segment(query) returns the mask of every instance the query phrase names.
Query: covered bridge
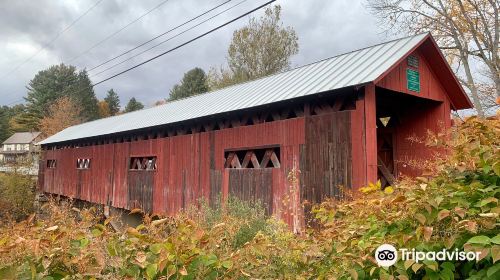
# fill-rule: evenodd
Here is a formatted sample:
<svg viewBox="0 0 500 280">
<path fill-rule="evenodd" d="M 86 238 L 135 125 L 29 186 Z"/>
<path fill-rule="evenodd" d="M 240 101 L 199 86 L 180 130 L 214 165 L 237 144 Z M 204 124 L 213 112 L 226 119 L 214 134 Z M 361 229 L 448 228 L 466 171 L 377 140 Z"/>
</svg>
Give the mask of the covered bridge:
<svg viewBox="0 0 500 280">
<path fill-rule="evenodd" d="M 264 202 L 268 212 L 282 218 L 297 230 L 303 225 L 304 204 L 319 202 L 325 198 L 340 195 L 340 187 L 355 189 L 381 178 L 384 182 L 402 174 L 416 175 L 419 171 L 404 163 L 412 159 L 427 158 L 432 152 L 422 144 L 410 141 L 409 137 L 425 137 L 427 130 L 438 131 L 451 126 L 451 110 L 471 108 L 471 104 L 430 34 L 421 34 L 384 43 L 333 57 L 281 73 L 159 106 L 90 122 L 68 128 L 41 142 L 43 154 L 39 177 L 39 187 L 41 191 L 124 209 L 141 208 L 148 212 L 172 214 L 203 197 L 211 201 L 231 195 L 247 200 Z M 289 181 L 292 169 L 298 171 L 295 183 Z"/>
</svg>

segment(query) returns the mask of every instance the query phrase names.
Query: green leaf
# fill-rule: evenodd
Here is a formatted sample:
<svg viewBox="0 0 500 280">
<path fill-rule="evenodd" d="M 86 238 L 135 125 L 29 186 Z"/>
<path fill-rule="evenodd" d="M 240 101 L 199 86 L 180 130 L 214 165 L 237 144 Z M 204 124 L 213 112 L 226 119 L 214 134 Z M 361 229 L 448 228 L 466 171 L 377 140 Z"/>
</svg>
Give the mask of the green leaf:
<svg viewBox="0 0 500 280">
<path fill-rule="evenodd" d="M 86 238 L 84 238 L 80 240 L 80 247 L 83 248 L 87 246 L 90 242 L 90 240 Z"/>
<path fill-rule="evenodd" d="M 484 245 L 490 244 L 491 240 L 489 237 L 485 236 L 475 236 L 471 238 L 465 243 L 475 244 L 479 244 Z"/>
<path fill-rule="evenodd" d="M 148 264 L 146 268 L 146 274 L 148 278 L 148 279 L 152 279 L 156 276 L 158 268 L 158 265 L 156 264 Z"/>
<path fill-rule="evenodd" d="M 452 271 L 455 271 L 455 265 L 451 262 L 445 262 L 441 264 L 441 267 Z"/>
<path fill-rule="evenodd" d="M 491 279 L 499 279 L 500 275 L 500 263 L 498 263 L 492 266 L 493 267 L 488 268 L 487 272 L 487 276 Z"/>
<path fill-rule="evenodd" d="M 491 243 L 497 244 L 500 245 L 500 234 L 496 235 L 495 237 L 491 238 Z"/>
<path fill-rule="evenodd" d="M 222 267 L 226 268 L 227 269 L 231 269 L 231 268 L 233 265 L 232 261 L 228 260 L 227 260 L 225 261 L 224 261 L 221 263 Z"/>
<path fill-rule="evenodd" d="M 111 242 L 107 244 L 107 250 L 110 256 L 115 256 L 117 255 L 117 251 L 114 243 L 112 242 Z"/>
<path fill-rule="evenodd" d="M 93 236 L 97 237 L 101 235 L 102 235 L 102 231 L 96 228 L 94 228 L 93 230 L 92 228 L 92 232 L 91 230 Z"/>
<path fill-rule="evenodd" d="M 157 244 L 152 244 L 150 247 L 150 251 L 155 254 L 159 254 L 163 247 L 164 247 L 163 244 L 159 243 L 155 243 Z"/>
<path fill-rule="evenodd" d="M 480 201 L 479 206 L 482 207 L 490 203 L 498 203 L 498 199 L 497 199 L 494 197 L 491 197 L 484 199 Z"/>
</svg>

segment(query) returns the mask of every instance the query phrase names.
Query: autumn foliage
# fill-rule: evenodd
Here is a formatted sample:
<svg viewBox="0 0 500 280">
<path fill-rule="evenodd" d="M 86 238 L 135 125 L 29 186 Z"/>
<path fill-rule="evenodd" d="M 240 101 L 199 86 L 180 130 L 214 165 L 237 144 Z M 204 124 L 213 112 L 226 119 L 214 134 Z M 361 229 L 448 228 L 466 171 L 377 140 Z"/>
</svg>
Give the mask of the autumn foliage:
<svg viewBox="0 0 500 280">
<path fill-rule="evenodd" d="M 49 109 L 48 116 L 44 117 L 40 122 L 40 130 L 45 137 L 51 136 L 60 131 L 68 127 L 79 124 L 83 122 L 83 118 L 81 116 L 82 108 L 77 104 L 74 101 L 71 97 L 61 97 L 52 104 Z"/>
</svg>

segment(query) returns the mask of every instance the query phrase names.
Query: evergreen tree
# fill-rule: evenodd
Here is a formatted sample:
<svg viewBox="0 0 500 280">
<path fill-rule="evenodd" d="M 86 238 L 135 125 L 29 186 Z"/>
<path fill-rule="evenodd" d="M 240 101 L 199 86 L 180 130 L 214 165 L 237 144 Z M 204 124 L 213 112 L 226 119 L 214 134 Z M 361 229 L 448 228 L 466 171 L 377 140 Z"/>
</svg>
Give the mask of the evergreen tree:
<svg viewBox="0 0 500 280">
<path fill-rule="evenodd" d="M 65 96 L 70 97 L 77 106 L 81 107 L 81 118 L 86 121 L 99 118 L 98 105 L 98 101 L 93 90 L 91 82 L 85 70 L 78 72 L 74 66 L 69 66 L 61 64 L 52 66 L 45 70 L 39 71 L 29 83 L 27 97 L 24 98 L 27 101 L 26 110 L 22 117 L 24 124 L 29 127 L 38 128 L 40 120 L 47 116 L 51 105 L 58 99 Z"/>
<path fill-rule="evenodd" d="M 132 97 L 127 104 L 125 108 L 125 111 L 126 113 L 143 109 L 144 107 L 144 105 L 140 102 L 135 99 L 135 97 Z"/>
<path fill-rule="evenodd" d="M 11 109 L 7 106 L 1 106 L 0 109 L 0 143 L 4 141 L 10 136 L 9 121 L 9 109 Z"/>
<path fill-rule="evenodd" d="M 208 91 L 207 81 L 207 77 L 204 71 L 200 68 L 197 67 L 185 73 L 180 84 L 176 84 L 172 89 L 170 93 L 169 101 L 173 101 L 179 99 L 200 94 Z"/>
<path fill-rule="evenodd" d="M 107 93 L 106 97 L 104 99 L 108 105 L 110 115 L 116 115 L 120 110 L 120 101 L 119 97 L 117 93 L 115 93 L 113 89 L 110 89 Z"/>
</svg>

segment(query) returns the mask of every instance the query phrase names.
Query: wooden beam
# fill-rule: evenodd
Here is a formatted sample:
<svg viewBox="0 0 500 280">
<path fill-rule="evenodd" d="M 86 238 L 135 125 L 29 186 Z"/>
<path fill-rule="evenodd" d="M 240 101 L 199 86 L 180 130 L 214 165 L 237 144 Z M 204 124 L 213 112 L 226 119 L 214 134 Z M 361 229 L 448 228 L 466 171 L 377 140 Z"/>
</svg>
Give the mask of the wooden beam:
<svg viewBox="0 0 500 280">
<path fill-rule="evenodd" d="M 271 113 L 271 115 L 274 121 L 278 121 L 281 120 L 281 115 L 278 113 L 275 112 Z"/>
<path fill-rule="evenodd" d="M 242 168 L 247 168 L 248 164 L 250 163 L 253 152 L 254 151 L 247 151 L 243 160 L 241 164 Z"/>
<path fill-rule="evenodd" d="M 391 185 L 393 186 L 395 182 L 395 178 L 394 177 L 381 159 L 382 158 L 378 157 L 378 169 L 382 174 L 387 182 Z"/>
<path fill-rule="evenodd" d="M 339 111 L 342 107 L 342 104 L 343 106 L 345 100 L 345 96 L 341 96 L 343 97 L 339 97 L 335 99 L 335 102 L 332 107 L 332 110 L 335 112 Z"/>
<path fill-rule="evenodd" d="M 283 119 L 287 119 L 290 112 L 290 109 L 286 108 L 282 110 L 280 114 L 282 120 Z"/>
<path fill-rule="evenodd" d="M 231 167 L 236 168 L 242 168 L 240 161 L 237 154 L 235 153 L 234 152 L 234 156 L 231 162 Z"/>
<path fill-rule="evenodd" d="M 236 119 L 231 120 L 231 125 L 233 128 L 241 126 L 241 122 L 239 118 L 234 118 Z"/>
<path fill-rule="evenodd" d="M 211 122 L 209 123 L 203 125 L 203 126 L 206 132 L 212 131 L 215 125 L 213 125 L 215 124 Z"/>
<path fill-rule="evenodd" d="M 280 162 L 275 152 L 273 151 L 271 155 L 271 159 L 270 157 L 272 163 L 275 168 L 280 168 Z"/>
<path fill-rule="evenodd" d="M 252 163 L 254 168 L 260 168 L 260 165 L 256 156 L 255 153 L 252 153 L 251 160 Z"/>
<path fill-rule="evenodd" d="M 231 162 L 232 162 L 235 155 L 235 153 L 234 152 L 230 152 L 227 157 L 224 165 L 225 168 L 230 168 L 231 166 Z"/>
<path fill-rule="evenodd" d="M 273 150 L 271 149 L 267 149 L 269 150 L 266 150 L 262 160 L 260 164 L 261 169 L 262 168 L 265 168 L 270 160 L 271 158 L 272 153 L 273 155 Z"/>
<path fill-rule="evenodd" d="M 304 109 L 302 108 L 296 108 L 295 107 L 294 112 L 297 117 L 303 117 L 304 115 Z"/>
</svg>

